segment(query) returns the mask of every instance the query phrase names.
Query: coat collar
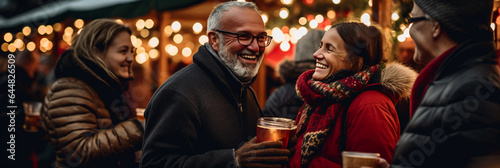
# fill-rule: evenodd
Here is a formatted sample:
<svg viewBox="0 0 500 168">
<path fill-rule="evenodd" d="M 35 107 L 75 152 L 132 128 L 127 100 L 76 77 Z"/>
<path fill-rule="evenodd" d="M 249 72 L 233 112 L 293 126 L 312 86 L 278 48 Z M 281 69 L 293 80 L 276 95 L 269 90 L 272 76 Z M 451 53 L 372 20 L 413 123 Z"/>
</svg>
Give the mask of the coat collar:
<svg viewBox="0 0 500 168">
<path fill-rule="evenodd" d="M 484 41 L 480 42 L 472 40 L 463 43 L 458 46 L 455 50 L 453 50 L 440 67 L 435 77 L 435 81 L 442 78 L 461 69 L 463 69 L 478 63 L 487 63 L 496 64 L 496 53 L 494 45 L 491 41 Z"/>
</svg>

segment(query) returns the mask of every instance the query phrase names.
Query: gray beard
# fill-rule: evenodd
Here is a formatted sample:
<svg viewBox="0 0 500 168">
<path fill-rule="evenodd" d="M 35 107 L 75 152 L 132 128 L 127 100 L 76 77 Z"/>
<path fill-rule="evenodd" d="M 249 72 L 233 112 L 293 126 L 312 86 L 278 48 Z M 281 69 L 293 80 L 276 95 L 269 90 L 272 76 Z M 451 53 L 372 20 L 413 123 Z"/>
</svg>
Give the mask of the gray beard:
<svg viewBox="0 0 500 168">
<path fill-rule="evenodd" d="M 222 44 L 222 42 L 219 44 L 220 48 L 218 53 L 222 62 L 227 66 L 240 81 L 249 81 L 254 77 L 257 75 L 260 65 L 263 59 L 262 55 L 261 55 L 257 57 L 258 61 L 258 63 L 254 65 L 254 64 L 247 65 L 240 62 L 237 54 L 231 55 L 224 44 Z M 244 53 L 248 54 L 252 54 L 254 53 L 246 49 L 241 52 Z"/>
</svg>

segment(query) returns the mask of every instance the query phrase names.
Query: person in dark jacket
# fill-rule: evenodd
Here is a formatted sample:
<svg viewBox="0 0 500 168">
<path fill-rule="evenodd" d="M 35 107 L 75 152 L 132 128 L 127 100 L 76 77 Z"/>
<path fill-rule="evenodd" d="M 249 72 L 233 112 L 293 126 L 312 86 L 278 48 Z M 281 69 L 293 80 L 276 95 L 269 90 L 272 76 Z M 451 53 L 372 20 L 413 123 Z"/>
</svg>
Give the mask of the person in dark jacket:
<svg viewBox="0 0 500 168">
<path fill-rule="evenodd" d="M 325 31 L 322 30 L 312 29 L 298 41 L 295 47 L 294 61 L 286 60 L 280 64 L 279 71 L 281 77 L 285 80 L 285 84 L 272 93 L 266 102 L 263 111 L 263 116 L 278 117 L 282 117 L 291 119 L 295 119 L 297 114 L 304 102 L 296 93 L 295 88 L 296 82 L 299 76 L 304 72 L 311 69 L 314 69 L 316 63 L 313 54 L 317 49 Z"/>
<path fill-rule="evenodd" d="M 412 90 L 411 103 L 411 119 L 396 148 L 391 166 L 396 168 L 403 167 L 420 167 L 424 168 L 435 167 L 483 167 L 498 166 L 500 162 L 500 79 L 492 30 L 490 28 L 493 0 L 479 0 L 475 1 L 465 0 L 415 0 L 410 19 L 411 26 L 410 33 L 416 44 L 416 52 L 413 59 L 418 63 L 427 65 L 421 72 L 416 81 Z"/>
<path fill-rule="evenodd" d="M 52 145 L 56 151 L 56 160 L 55 167 L 137 167 L 139 163 L 135 163 L 135 151 L 140 150 L 144 128 L 136 118 L 131 117 L 132 112 L 125 101 L 123 95 L 128 85 L 127 83 L 132 77 L 131 67 L 133 60 L 132 54 L 134 50 L 130 39 L 131 31 L 128 26 L 117 23 L 112 19 L 97 19 L 85 26 L 79 35 L 75 37 L 70 48 L 63 53 L 56 66 L 55 70 L 56 80 L 47 93 L 41 115 L 42 119 L 42 126 L 49 137 Z"/>
<path fill-rule="evenodd" d="M 253 82 L 263 59 L 263 54 L 272 39 L 266 33 L 263 21 L 254 3 L 232 1 L 220 4 L 213 10 L 208 19 L 207 32 L 209 42 L 199 47 L 198 51 L 193 57 L 193 63 L 173 74 L 154 94 L 145 110 L 146 130 L 144 138 L 143 153 L 140 167 L 163 168 L 187 167 L 281 167 L 288 159 L 289 149 L 279 149 L 284 145 L 279 141 L 257 143 L 255 138 L 257 123 L 261 110 L 254 92 L 250 86 Z"/>
</svg>

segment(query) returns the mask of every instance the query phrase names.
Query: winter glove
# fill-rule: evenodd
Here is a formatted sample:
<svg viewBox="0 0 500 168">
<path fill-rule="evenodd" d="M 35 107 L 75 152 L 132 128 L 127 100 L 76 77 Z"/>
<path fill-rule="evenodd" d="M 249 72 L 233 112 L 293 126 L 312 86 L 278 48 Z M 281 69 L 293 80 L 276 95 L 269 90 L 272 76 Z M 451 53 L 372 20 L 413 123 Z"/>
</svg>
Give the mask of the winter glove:
<svg viewBox="0 0 500 168">
<path fill-rule="evenodd" d="M 297 142 L 297 137 L 298 136 L 294 135 L 289 139 L 288 143 L 287 148 L 290 152 L 290 156 L 289 154 L 290 157 L 294 155 L 295 151 L 295 146 Z"/>
<path fill-rule="evenodd" d="M 288 162 L 290 151 L 287 149 L 280 149 L 284 145 L 279 141 L 272 141 L 257 143 L 256 137 L 255 137 L 246 143 L 237 150 L 235 152 L 235 156 L 238 167 L 243 168 L 281 168 L 284 164 Z"/>
</svg>

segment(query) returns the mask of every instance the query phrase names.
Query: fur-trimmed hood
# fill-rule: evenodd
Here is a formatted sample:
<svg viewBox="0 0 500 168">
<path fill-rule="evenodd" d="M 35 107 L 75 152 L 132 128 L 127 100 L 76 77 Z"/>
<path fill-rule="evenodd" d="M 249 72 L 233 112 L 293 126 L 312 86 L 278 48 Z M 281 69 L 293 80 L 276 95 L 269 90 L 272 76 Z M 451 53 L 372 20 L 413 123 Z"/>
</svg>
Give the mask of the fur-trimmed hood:
<svg viewBox="0 0 500 168">
<path fill-rule="evenodd" d="M 381 71 L 380 84 L 389 91 L 397 95 L 401 98 L 407 98 L 411 95 L 411 91 L 416 78 L 419 74 L 409 67 L 396 62 L 387 63 L 385 68 Z"/>
</svg>

